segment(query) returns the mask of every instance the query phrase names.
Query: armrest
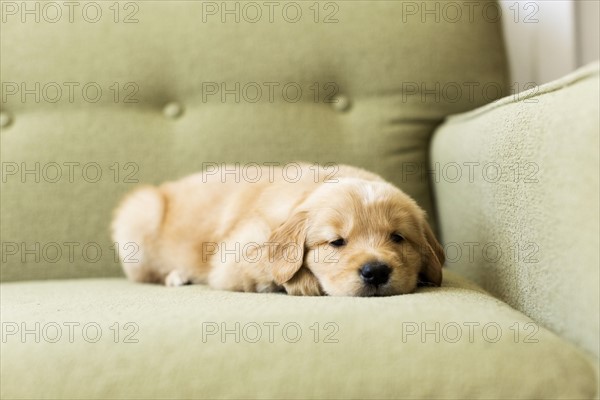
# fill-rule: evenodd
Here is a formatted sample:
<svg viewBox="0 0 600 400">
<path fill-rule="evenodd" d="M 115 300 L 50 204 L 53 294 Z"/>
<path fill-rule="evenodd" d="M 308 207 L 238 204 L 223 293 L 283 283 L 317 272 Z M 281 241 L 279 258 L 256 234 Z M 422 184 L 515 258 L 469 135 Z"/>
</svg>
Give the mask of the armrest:
<svg viewBox="0 0 600 400">
<path fill-rule="evenodd" d="M 471 112 L 451 117 L 436 131 L 432 144 L 430 172 L 436 199 L 441 234 L 445 247 L 448 267 L 476 281 L 493 294 L 597 356 L 599 352 L 599 199 L 599 88 L 598 63 L 583 68 L 560 80 L 504 99 Z"/>
</svg>

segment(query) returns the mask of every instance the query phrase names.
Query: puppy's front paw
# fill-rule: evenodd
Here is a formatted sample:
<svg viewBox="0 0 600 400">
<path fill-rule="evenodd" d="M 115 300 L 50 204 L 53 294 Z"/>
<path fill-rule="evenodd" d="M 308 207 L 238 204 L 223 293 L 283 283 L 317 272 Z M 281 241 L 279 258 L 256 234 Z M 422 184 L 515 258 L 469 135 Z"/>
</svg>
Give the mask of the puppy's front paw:
<svg viewBox="0 0 600 400">
<path fill-rule="evenodd" d="M 173 287 L 182 286 L 190 283 L 190 281 L 181 275 L 178 271 L 174 270 L 173 270 L 166 276 L 164 284 L 169 287 Z"/>
<path fill-rule="evenodd" d="M 298 296 L 320 296 L 324 294 L 316 277 L 307 268 L 303 267 L 288 281 L 284 283 L 283 286 L 287 294 Z"/>
</svg>

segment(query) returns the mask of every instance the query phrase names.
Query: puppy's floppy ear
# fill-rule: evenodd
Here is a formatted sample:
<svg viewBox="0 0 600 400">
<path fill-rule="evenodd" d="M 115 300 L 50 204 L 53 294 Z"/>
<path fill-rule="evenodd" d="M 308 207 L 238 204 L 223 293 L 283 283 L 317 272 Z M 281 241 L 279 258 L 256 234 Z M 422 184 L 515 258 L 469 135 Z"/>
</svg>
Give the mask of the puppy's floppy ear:
<svg viewBox="0 0 600 400">
<path fill-rule="evenodd" d="M 304 259 L 304 250 L 306 235 L 307 212 L 301 211 L 295 213 L 283 224 L 278 228 L 272 232 L 269 240 L 270 244 L 269 249 L 269 261 L 271 273 L 275 282 L 280 285 L 290 281 L 302 266 Z"/>
<path fill-rule="evenodd" d="M 423 254 L 423 262 L 419 276 L 419 280 L 421 284 L 437 286 L 441 286 L 442 278 L 442 267 L 445 261 L 445 256 L 443 248 L 435 237 L 429 225 L 425 222 L 423 222 L 424 239 Z"/>
</svg>

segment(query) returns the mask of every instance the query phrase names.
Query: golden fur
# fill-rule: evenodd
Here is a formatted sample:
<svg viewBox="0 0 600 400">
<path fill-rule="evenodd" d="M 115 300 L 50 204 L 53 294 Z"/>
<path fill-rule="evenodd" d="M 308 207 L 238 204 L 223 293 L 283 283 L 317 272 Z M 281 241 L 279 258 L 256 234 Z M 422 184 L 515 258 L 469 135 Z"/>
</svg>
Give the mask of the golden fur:
<svg viewBox="0 0 600 400">
<path fill-rule="evenodd" d="M 263 168 L 260 178 L 255 183 L 238 179 L 232 174 L 220 174 L 221 170 L 201 173 L 156 187 L 144 186 L 130 193 L 116 210 L 112 226 L 113 240 L 117 242 L 124 271 L 131 280 L 176 286 L 188 283 L 206 283 L 217 289 L 254 292 L 284 291 L 294 295 L 334 295 L 357 296 L 390 295 L 410 293 L 420 284 L 439 286 L 442 279 L 443 251 L 427 223 L 425 214 L 411 198 L 375 174 L 354 167 L 340 166 L 333 178 L 322 168 L 302 163 L 299 180 L 285 178 L 283 169 Z M 374 261 L 389 266 L 389 281 L 378 285 L 366 284 L 360 272 L 363 266 Z M 343 238 L 343 245 L 335 248 L 332 242 Z"/>
</svg>

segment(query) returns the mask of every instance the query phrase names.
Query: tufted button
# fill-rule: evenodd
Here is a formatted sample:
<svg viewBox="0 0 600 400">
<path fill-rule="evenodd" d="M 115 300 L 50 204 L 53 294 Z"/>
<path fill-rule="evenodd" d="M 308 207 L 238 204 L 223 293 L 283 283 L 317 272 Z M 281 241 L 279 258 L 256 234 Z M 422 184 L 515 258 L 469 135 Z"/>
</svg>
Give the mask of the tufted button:
<svg viewBox="0 0 600 400">
<path fill-rule="evenodd" d="M 12 121 L 12 119 L 10 115 L 6 112 L 2 111 L 1 113 L 0 111 L 0 127 L 4 128 L 5 127 L 9 126 Z"/>
<path fill-rule="evenodd" d="M 351 103 L 348 97 L 341 95 L 337 96 L 332 99 L 332 105 L 335 110 L 339 112 L 344 112 L 350 109 Z"/>
<path fill-rule="evenodd" d="M 183 113 L 183 108 L 179 103 L 175 102 L 170 102 L 165 105 L 163 109 L 163 113 L 166 117 L 174 119 L 182 115 Z"/>
</svg>

